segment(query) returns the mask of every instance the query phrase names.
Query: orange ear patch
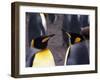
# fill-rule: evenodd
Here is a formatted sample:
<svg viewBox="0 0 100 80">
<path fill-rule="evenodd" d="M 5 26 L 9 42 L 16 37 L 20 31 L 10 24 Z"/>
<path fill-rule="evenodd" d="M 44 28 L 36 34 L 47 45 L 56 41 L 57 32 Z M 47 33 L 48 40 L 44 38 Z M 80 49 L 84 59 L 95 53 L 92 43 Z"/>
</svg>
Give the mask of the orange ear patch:
<svg viewBox="0 0 100 80">
<path fill-rule="evenodd" d="M 81 38 L 80 37 L 76 37 L 74 42 L 77 43 L 81 41 Z"/>
</svg>

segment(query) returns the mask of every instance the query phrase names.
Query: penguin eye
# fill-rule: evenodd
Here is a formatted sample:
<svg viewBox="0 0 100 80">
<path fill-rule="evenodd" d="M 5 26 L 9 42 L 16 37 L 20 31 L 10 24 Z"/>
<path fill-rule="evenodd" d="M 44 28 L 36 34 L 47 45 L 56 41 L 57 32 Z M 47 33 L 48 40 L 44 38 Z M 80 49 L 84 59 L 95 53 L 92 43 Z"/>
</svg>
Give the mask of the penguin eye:
<svg viewBox="0 0 100 80">
<path fill-rule="evenodd" d="M 42 42 L 42 43 L 46 42 L 49 38 L 50 37 L 47 37 L 43 39 Z"/>
<path fill-rule="evenodd" d="M 76 37 L 74 42 L 77 43 L 81 41 L 81 38 L 80 37 Z"/>
</svg>

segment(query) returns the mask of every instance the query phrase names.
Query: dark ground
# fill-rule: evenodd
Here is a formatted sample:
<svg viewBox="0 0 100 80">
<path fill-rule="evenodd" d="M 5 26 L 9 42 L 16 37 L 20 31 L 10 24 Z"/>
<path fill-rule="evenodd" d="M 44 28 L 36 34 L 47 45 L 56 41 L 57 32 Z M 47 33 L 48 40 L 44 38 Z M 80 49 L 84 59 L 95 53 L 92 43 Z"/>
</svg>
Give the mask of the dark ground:
<svg viewBox="0 0 100 80">
<path fill-rule="evenodd" d="M 63 40 L 62 33 L 61 28 L 62 30 L 62 24 L 63 16 L 61 15 L 59 15 L 56 20 L 53 24 L 51 23 L 49 23 L 51 22 L 47 20 L 47 30 L 48 34 L 55 34 L 55 36 L 50 39 L 48 43 L 48 47 L 51 51 L 54 57 L 56 65 L 59 66 L 57 65 L 61 66 L 59 65 L 64 65 L 64 62 L 66 50 L 65 46 L 63 46 Z"/>
</svg>

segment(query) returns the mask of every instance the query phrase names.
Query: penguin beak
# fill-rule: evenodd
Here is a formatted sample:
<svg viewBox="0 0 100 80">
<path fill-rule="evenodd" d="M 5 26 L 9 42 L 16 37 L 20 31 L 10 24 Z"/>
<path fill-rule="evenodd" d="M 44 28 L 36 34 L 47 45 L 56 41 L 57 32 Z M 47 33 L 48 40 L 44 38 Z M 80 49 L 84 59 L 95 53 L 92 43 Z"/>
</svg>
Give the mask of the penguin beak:
<svg viewBox="0 0 100 80">
<path fill-rule="evenodd" d="M 66 34 L 70 39 L 71 37 L 70 33 L 67 32 L 63 29 L 62 30 L 65 34 L 66 33 Z"/>
<path fill-rule="evenodd" d="M 54 34 L 50 34 L 52 35 L 48 35 L 47 37 L 52 37 L 56 35 Z"/>
<path fill-rule="evenodd" d="M 71 38 L 71 36 L 67 31 L 66 33 L 69 38 Z"/>
<path fill-rule="evenodd" d="M 56 34 L 52 34 L 47 36 L 42 40 L 42 43 L 47 42 L 50 38 L 54 36 Z"/>
</svg>

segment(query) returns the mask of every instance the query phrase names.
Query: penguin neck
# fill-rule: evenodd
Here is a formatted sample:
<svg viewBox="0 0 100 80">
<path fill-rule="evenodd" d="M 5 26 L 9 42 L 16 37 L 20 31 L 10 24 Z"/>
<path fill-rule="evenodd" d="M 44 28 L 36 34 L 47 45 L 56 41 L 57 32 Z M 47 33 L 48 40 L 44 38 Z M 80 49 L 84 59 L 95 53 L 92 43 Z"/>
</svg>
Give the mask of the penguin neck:
<svg viewBox="0 0 100 80">
<path fill-rule="evenodd" d="M 35 53 L 40 51 L 48 49 L 49 48 L 39 49 L 30 47 L 35 51 Z"/>
<path fill-rule="evenodd" d="M 41 49 L 33 48 L 31 46 L 31 48 L 34 52 L 35 53 L 39 52 L 40 50 L 41 52 Z"/>
</svg>

